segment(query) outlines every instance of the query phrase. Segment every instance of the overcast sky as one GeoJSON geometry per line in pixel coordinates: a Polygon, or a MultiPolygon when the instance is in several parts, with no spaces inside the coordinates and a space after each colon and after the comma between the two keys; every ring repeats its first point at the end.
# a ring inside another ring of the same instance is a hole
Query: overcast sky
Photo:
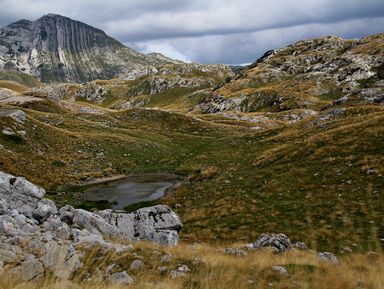
{"type": "Polygon", "coordinates": [[[34,20],[45,14],[54,13],[70,17],[101,29],[124,44],[142,52],[159,52],[171,57],[187,61],[206,63],[242,64],[252,62],[267,50],[282,47],[301,39],[330,35],[335,35],[347,38],[357,38],[371,34],[384,33],[384,0],[106,0],[0,0],[0,27],[21,19],[34,20]]]}

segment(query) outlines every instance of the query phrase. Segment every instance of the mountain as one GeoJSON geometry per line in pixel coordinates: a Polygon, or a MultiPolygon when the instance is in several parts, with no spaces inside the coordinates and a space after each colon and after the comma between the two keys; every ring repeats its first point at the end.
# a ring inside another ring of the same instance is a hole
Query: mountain
{"type": "Polygon", "coordinates": [[[35,76],[44,82],[82,82],[97,79],[110,79],[122,73],[143,67],[149,64],[154,65],[172,63],[177,62],[158,54],[145,55],[125,46],[116,40],[110,37],[100,30],[78,21],[55,14],[48,14],[34,21],[21,20],[0,29],[0,68],[7,70],[26,72],[35,76]]]}
{"type": "Polygon", "coordinates": [[[234,75],[224,67],[189,64],[169,64],[133,69],[112,80],[97,80],[81,84],[65,83],[34,86],[28,79],[22,77],[24,87],[15,86],[16,76],[8,74],[8,82],[0,82],[4,92],[0,99],[0,170],[15,175],[25,176],[31,181],[48,189],[50,197],[61,206],[69,203],[75,207],[98,207],[103,204],[84,203],[82,191],[72,186],[100,178],[148,172],[174,173],[184,177],[181,185],[160,202],[176,209],[184,225],[181,237],[190,241],[237,242],[254,242],[261,233],[284,233],[298,241],[305,241],[312,248],[337,252],[347,246],[356,250],[376,250],[384,237],[382,217],[384,213],[384,148],[384,107],[383,34],[355,40],[347,40],[332,36],[302,41],[267,53],[253,64],[234,75]]]}
{"type": "Polygon", "coordinates": [[[339,37],[331,36],[299,41],[284,48],[269,51],[254,63],[248,67],[240,71],[235,78],[214,91],[212,95],[201,104],[200,108],[205,113],[226,111],[231,110],[241,112],[281,112],[293,110],[301,110],[302,114],[312,115],[314,111],[328,107],[332,103],[336,105],[345,104],[384,104],[384,57],[383,52],[384,34],[378,34],[355,40],[347,40],[339,37]]]}

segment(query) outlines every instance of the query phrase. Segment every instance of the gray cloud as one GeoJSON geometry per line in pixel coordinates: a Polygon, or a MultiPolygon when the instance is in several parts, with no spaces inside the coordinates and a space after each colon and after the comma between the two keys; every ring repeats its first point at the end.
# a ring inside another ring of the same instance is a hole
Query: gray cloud
{"type": "Polygon", "coordinates": [[[251,62],[266,50],[279,47],[303,38],[334,34],[351,38],[379,32],[384,23],[384,0],[350,0],[346,1],[324,0],[235,0],[190,0],[186,1],[176,0],[111,0],[107,2],[99,0],[68,0],[59,2],[48,0],[0,0],[0,25],[3,26],[22,18],[33,20],[46,13],[58,13],[89,24],[104,30],[112,36],[136,49],[146,52],[158,51],[175,58],[204,63],[240,63],[251,62]]]}
{"type": "Polygon", "coordinates": [[[189,61],[198,61],[204,63],[213,63],[242,64],[254,61],[267,50],[280,48],[297,41],[304,39],[332,35],[342,36],[346,38],[357,38],[370,34],[381,33],[384,26],[384,17],[379,18],[371,18],[357,19],[331,23],[319,23],[299,25],[290,27],[264,30],[251,33],[240,33],[225,35],[219,35],[196,37],[154,40],[135,43],[128,43],[126,44],[144,52],[158,51],[162,53],[168,53],[173,57],[189,61]]]}

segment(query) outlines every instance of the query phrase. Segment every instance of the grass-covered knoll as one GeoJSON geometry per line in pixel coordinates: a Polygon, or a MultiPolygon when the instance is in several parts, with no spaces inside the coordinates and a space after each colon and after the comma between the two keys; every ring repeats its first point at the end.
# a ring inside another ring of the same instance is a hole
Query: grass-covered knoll
{"type": "MultiPolygon", "coordinates": [[[[40,86],[41,84],[36,78],[28,74],[20,72],[19,72],[0,70],[0,80],[5,82],[1,82],[4,84],[6,83],[5,81],[11,82],[15,82],[19,84],[18,86],[31,88],[32,87],[40,86]]],[[[4,87],[13,90],[12,88],[13,86],[10,87],[4,86],[0,84],[0,87],[4,87]]],[[[14,91],[20,92],[24,90],[22,90],[18,89],[14,91]]]]}

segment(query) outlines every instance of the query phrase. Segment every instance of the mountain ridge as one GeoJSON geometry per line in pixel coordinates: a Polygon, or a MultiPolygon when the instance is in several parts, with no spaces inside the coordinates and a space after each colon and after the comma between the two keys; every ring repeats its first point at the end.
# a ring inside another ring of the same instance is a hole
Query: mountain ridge
{"type": "Polygon", "coordinates": [[[7,70],[26,72],[35,76],[44,82],[81,82],[99,79],[111,79],[122,73],[149,65],[160,65],[178,62],[162,56],[160,58],[157,54],[145,55],[125,46],[99,29],[79,21],[73,20],[67,17],[55,14],[47,14],[34,21],[22,19],[0,29],[0,68],[7,70]]]}

